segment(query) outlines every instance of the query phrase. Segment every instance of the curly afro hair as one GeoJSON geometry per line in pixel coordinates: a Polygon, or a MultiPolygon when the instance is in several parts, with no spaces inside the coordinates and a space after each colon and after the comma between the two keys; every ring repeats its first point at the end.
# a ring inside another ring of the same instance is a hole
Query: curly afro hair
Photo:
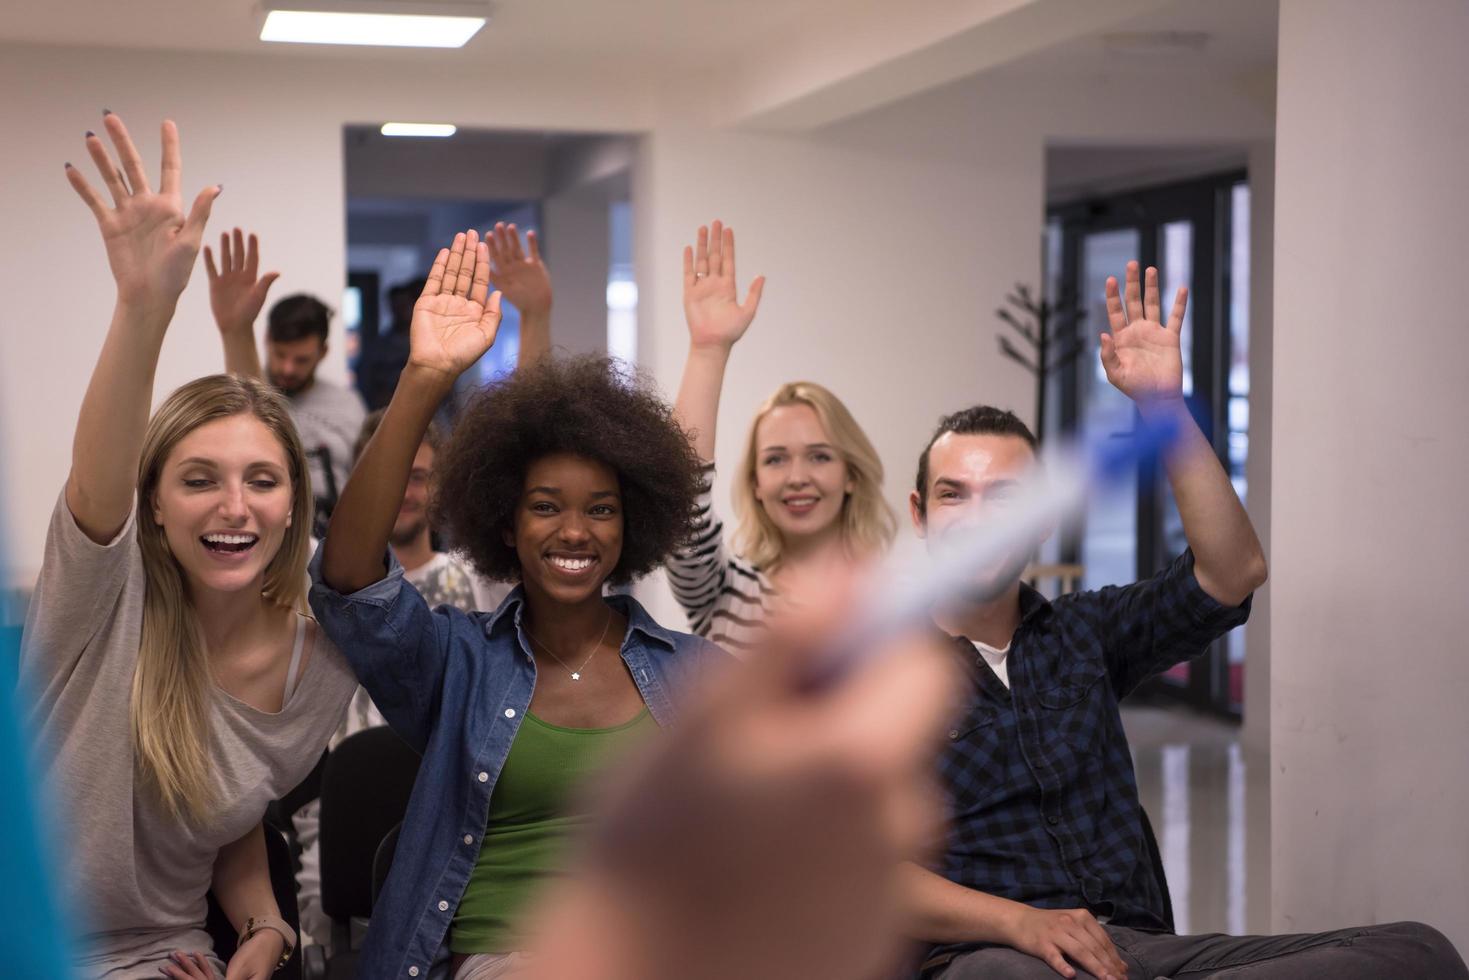
{"type": "Polygon", "coordinates": [[[609,580],[620,585],[658,568],[668,554],[689,539],[700,480],[700,466],[693,446],[650,380],[641,372],[630,376],[608,357],[546,357],[479,393],[463,410],[448,443],[436,459],[437,488],[432,507],[434,524],[446,528],[480,574],[494,580],[517,581],[522,573],[515,547],[505,544],[506,532],[512,532],[529,464],[550,454],[568,453],[602,462],[618,474],[624,517],[623,550],[609,580]]]}

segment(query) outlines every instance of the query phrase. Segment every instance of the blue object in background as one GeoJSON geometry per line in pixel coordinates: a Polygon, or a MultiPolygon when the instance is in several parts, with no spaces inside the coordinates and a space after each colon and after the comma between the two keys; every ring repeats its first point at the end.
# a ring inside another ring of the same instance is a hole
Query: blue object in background
{"type": "Polygon", "coordinates": [[[0,973],[8,977],[41,978],[73,978],[71,937],[67,926],[71,920],[62,914],[57,890],[55,852],[43,829],[55,825],[40,819],[43,794],[31,778],[28,762],[28,740],[23,737],[15,693],[21,631],[20,626],[0,626],[0,662],[3,666],[4,693],[0,695],[0,965],[0,973]]]}

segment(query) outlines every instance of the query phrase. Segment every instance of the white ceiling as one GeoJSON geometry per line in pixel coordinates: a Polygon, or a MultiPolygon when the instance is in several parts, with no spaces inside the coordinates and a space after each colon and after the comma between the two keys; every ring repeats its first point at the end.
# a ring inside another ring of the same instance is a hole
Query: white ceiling
{"type": "MultiPolygon", "coordinates": [[[[257,39],[262,13],[256,0],[68,0],[58,3],[34,3],[27,0],[0,0],[0,41],[65,45],[274,54],[287,57],[339,57],[481,61],[501,57],[519,64],[543,58],[584,58],[595,63],[655,61],[658,65],[685,69],[712,66],[783,27],[786,22],[834,2],[825,0],[493,0],[489,23],[463,49],[432,51],[266,43],[257,39]]],[[[403,7],[411,7],[414,0],[402,0],[403,7]]]]}
{"type": "Polygon", "coordinates": [[[1100,33],[1061,43],[1012,62],[1005,70],[1028,73],[1093,75],[1114,72],[1162,74],[1177,71],[1205,71],[1238,75],[1261,70],[1273,71],[1277,57],[1278,21],[1278,0],[1180,0],[1145,15],[1111,25],[1100,33]],[[1196,50],[1186,45],[1147,47],[1145,35],[1205,35],[1202,47],[1196,50]]]}

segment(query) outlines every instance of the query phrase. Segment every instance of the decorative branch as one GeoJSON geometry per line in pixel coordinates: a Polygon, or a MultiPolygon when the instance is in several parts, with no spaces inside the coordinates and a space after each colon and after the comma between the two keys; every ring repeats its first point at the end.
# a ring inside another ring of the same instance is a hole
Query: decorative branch
{"type": "Polygon", "coordinates": [[[1007,335],[998,337],[1001,353],[1025,367],[1036,379],[1036,416],[1037,438],[1043,438],[1045,433],[1045,412],[1049,379],[1054,372],[1074,361],[1086,346],[1078,331],[1084,314],[1072,295],[1062,295],[1054,305],[1042,298],[1038,301],[1029,286],[1018,282],[1005,299],[1018,313],[1002,306],[995,311],[997,317],[1016,331],[1033,349],[1033,354],[1028,354],[1015,345],[1007,335]]]}

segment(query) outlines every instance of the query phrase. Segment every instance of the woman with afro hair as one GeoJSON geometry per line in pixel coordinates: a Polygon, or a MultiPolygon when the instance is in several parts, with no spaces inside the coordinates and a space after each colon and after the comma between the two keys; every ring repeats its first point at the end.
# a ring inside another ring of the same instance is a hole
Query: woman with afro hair
{"type": "Polygon", "coordinates": [[[698,486],[698,461],[671,412],[645,380],[624,378],[607,358],[545,359],[487,390],[466,408],[438,464],[435,514],[482,575],[517,585],[494,613],[427,607],[386,547],[414,454],[438,405],[458,377],[492,345],[500,318],[500,293],[489,293],[489,254],[471,230],[439,252],[413,313],[410,356],[385,416],[345,487],[313,566],[312,608],[394,730],[424,755],[389,874],[358,962],[362,978],[450,976],[480,980],[514,974],[526,942],[521,919],[535,891],[558,872],[568,840],[585,820],[576,787],[630,742],[669,725],[684,675],[724,654],[700,638],[663,628],[630,596],[604,596],[604,588],[648,573],[688,537],[698,486]]]}

